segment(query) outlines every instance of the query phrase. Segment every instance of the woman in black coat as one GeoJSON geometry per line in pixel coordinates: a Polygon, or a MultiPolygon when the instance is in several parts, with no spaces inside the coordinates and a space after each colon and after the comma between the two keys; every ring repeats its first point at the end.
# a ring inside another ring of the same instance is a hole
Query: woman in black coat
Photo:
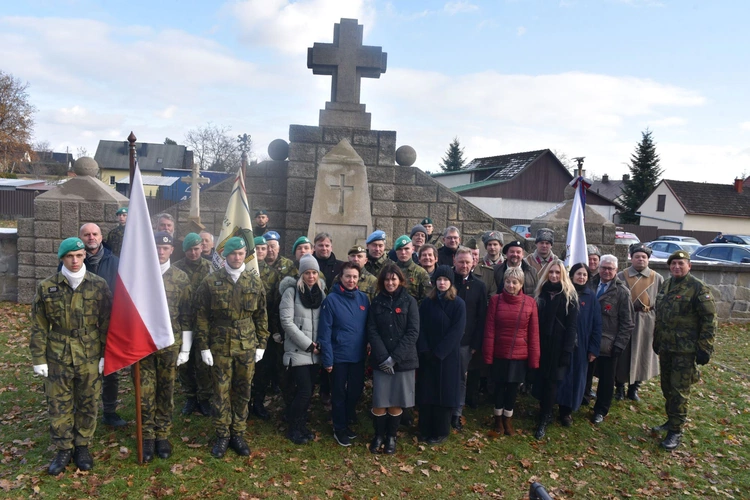
{"type": "Polygon", "coordinates": [[[538,440],[545,436],[547,424],[551,423],[558,382],[563,379],[570,364],[576,346],[577,332],[578,296],[561,260],[555,258],[543,268],[536,290],[539,320],[540,362],[532,393],[540,402],[539,422],[535,436],[538,440]]]}
{"type": "Polygon", "coordinates": [[[367,337],[371,347],[370,360],[373,370],[373,381],[372,410],[375,435],[370,447],[371,453],[377,453],[385,442],[384,453],[395,454],[397,433],[404,408],[413,407],[415,400],[415,371],[418,366],[416,343],[419,335],[419,312],[417,302],[404,287],[405,277],[397,265],[391,263],[385,265],[378,276],[378,294],[371,303],[368,315],[367,328],[367,337]]]}
{"type": "Polygon", "coordinates": [[[460,404],[460,343],[464,332],[466,320],[466,306],[453,286],[454,274],[450,266],[439,266],[433,274],[432,281],[434,287],[430,294],[420,305],[420,331],[417,343],[417,350],[419,354],[419,371],[416,387],[417,404],[419,405],[419,439],[430,444],[441,444],[449,435],[452,409],[460,404]]]}

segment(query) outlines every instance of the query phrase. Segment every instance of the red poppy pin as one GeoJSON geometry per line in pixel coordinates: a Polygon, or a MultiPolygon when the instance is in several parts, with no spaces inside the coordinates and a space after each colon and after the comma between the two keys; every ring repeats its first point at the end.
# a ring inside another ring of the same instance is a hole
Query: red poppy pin
{"type": "Polygon", "coordinates": [[[581,301],[580,303],[581,307],[585,307],[586,303],[585,301],[581,301]]]}
{"type": "Polygon", "coordinates": [[[676,299],[681,299],[682,298],[679,294],[678,296],[677,294],[676,299]]]}
{"type": "Polygon", "coordinates": [[[361,305],[359,306],[362,311],[363,311],[365,310],[365,306],[363,305],[361,305]]]}
{"type": "Polygon", "coordinates": [[[605,310],[606,311],[610,311],[612,307],[611,304],[606,304],[604,308],[605,310]]]}
{"type": "Polygon", "coordinates": [[[397,307],[395,310],[396,313],[399,314],[402,312],[401,308],[397,307]]]}

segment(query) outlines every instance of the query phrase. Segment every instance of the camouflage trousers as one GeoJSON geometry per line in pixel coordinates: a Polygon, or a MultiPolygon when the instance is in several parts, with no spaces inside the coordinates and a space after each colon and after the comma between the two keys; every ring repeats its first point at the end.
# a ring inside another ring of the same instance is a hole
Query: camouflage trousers
{"type": "Polygon", "coordinates": [[[96,426],[99,398],[101,390],[101,378],[98,372],[98,358],[81,365],[65,365],[53,362],[48,363],[49,374],[45,381],[45,393],[47,398],[50,423],[50,429],[51,441],[58,451],[71,449],[75,446],[88,446],[95,432],[96,426]]]}
{"type": "Polygon", "coordinates": [[[174,391],[176,375],[176,363],[179,352],[179,346],[173,345],[152,354],[140,361],[141,395],[141,411],[143,439],[167,439],[172,427],[172,416],[174,408],[174,391]]]}
{"type": "Polygon", "coordinates": [[[256,404],[261,404],[265,398],[269,387],[273,383],[280,384],[281,374],[283,370],[283,345],[276,342],[269,338],[263,359],[256,365],[252,386],[252,395],[253,399],[256,404]]]}
{"type": "Polygon", "coordinates": [[[214,413],[213,422],[218,437],[229,437],[233,435],[243,435],[246,429],[246,421],[249,413],[248,406],[251,395],[251,387],[255,366],[254,360],[255,354],[255,349],[250,349],[231,356],[214,356],[214,364],[211,368],[213,381],[212,409],[214,413]]]}
{"type": "Polygon", "coordinates": [[[700,374],[696,365],[694,355],[681,355],[665,353],[659,355],[661,386],[662,392],[665,399],[665,408],[668,419],[669,430],[680,432],[687,418],[689,400],[691,385],[700,380],[700,374]]]}
{"type": "Polygon", "coordinates": [[[213,386],[211,368],[202,361],[199,347],[195,341],[191,348],[190,356],[188,362],[182,365],[178,369],[179,381],[187,398],[196,398],[200,401],[209,401],[213,392],[213,386]]]}

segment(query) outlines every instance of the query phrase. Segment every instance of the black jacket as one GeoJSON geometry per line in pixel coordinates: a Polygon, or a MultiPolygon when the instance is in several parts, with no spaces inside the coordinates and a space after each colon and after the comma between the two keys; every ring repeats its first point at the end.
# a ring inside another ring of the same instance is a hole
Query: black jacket
{"type": "Polygon", "coordinates": [[[484,335],[485,321],[487,310],[487,296],[486,285],[471,272],[467,280],[456,273],[454,286],[457,288],[458,294],[464,301],[466,305],[466,325],[460,346],[469,346],[473,349],[478,351],[481,349],[484,335]]]}
{"type": "Polygon", "coordinates": [[[331,253],[328,259],[321,259],[314,254],[313,255],[317,261],[320,268],[320,272],[323,274],[326,285],[326,292],[328,292],[330,285],[334,283],[334,278],[340,274],[343,263],[342,261],[336,259],[335,254],[331,253]]]}
{"type": "Polygon", "coordinates": [[[438,249],[437,254],[437,266],[444,265],[451,267],[453,267],[453,263],[456,250],[451,249],[446,246],[443,246],[438,249]]]}
{"type": "MultiPolygon", "coordinates": [[[[537,299],[539,322],[540,350],[540,367],[538,373],[538,377],[549,380],[562,380],[571,362],[572,354],[576,348],[577,336],[577,322],[578,310],[577,303],[567,303],[562,292],[552,298],[548,292],[542,291],[537,299]]],[[[540,400],[542,396],[541,392],[536,392],[537,388],[541,389],[541,385],[535,383],[533,395],[540,400]]]]}
{"type": "Polygon", "coordinates": [[[367,337],[371,347],[370,360],[372,365],[375,369],[390,356],[395,362],[394,371],[408,371],[418,368],[418,359],[416,345],[419,334],[419,312],[417,302],[403,287],[399,287],[393,296],[381,291],[373,300],[370,306],[367,322],[367,337]]]}

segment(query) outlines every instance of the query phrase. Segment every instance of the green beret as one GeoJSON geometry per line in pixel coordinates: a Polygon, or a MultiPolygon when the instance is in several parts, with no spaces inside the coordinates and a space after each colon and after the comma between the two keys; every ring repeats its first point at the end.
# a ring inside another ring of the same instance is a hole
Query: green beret
{"type": "Polygon", "coordinates": [[[128,208],[126,207],[122,207],[116,211],[116,215],[127,214],[128,214],[128,208]]]}
{"type": "Polygon", "coordinates": [[[407,245],[411,243],[411,238],[407,235],[402,235],[395,240],[393,248],[394,250],[398,250],[407,245]]]}
{"type": "Polygon", "coordinates": [[[234,251],[241,249],[246,248],[246,243],[244,239],[236,236],[229,239],[225,245],[223,250],[222,255],[225,258],[234,251]]]}
{"type": "Polygon", "coordinates": [[[690,261],[690,254],[687,252],[683,250],[679,250],[672,253],[668,258],[667,262],[668,266],[673,260],[682,259],[690,261]]]}
{"type": "Polygon", "coordinates": [[[293,253],[295,253],[297,248],[300,244],[308,244],[312,245],[311,241],[305,236],[301,236],[294,242],[293,247],[293,253]]]}
{"type": "Polygon", "coordinates": [[[80,238],[76,237],[71,237],[62,241],[59,247],[58,252],[58,258],[63,258],[68,252],[82,250],[85,248],[84,244],[80,238]]]}
{"type": "Polygon", "coordinates": [[[261,215],[268,215],[267,211],[262,209],[260,209],[255,212],[254,217],[257,217],[261,215]]]}
{"type": "Polygon", "coordinates": [[[266,239],[262,236],[258,236],[254,238],[254,244],[256,247],[260,245],[267,245],[267,243],[266,239]]]}
{"type": "Polygon", "coordinates": [[[191,232],[186,235],[183,241],[182,248],[184,252],[191,248],[202,243],[202,239],[197,233],[191,232]]]}
{"type": "Polygon", "coordinates": [[[425,218],[421,220],[420,224],[424,226],[426,224],[434,225],[432,218],[426,217],[425,218]]]}
{"type": "Polygon", "coordinates": [[[471,238],[466,242],[465,246],[470,249],[474,250],[478,249],[477,242],[475,238],[471,238]]]}

